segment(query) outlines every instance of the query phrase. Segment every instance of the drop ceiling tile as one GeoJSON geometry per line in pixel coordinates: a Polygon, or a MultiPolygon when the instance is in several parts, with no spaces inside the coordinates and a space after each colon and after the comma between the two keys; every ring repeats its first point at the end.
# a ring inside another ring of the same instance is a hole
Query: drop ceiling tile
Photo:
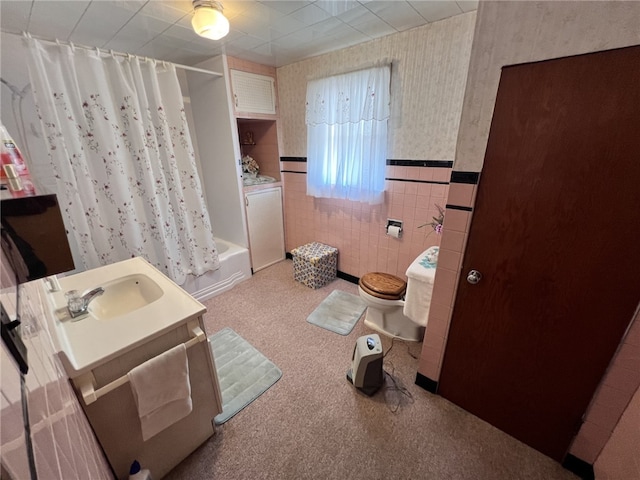
{"type": "Polygon", "coordinates": [[[163,36],[184,40],[190,42],[198,38],[198,36],[191,27],[185,27],[178,23],[176,23],[163,32],[162,35],[163,36]]]}
{"type": "MultiPolygon", "coordinates": [[[[80,20],[69,38],[71,41],[79,44],[93,46],[103,46],[136,14],[136,10],[130,5],[123,5],[123,2],[117,3],[98,1],[93,1],[89,6],[80,20]]],[[[138,9],[144,4],[139,2],[138,9]]]]}
{"type": "Polygon", "coordinates": [[[241,14],[244,16],[265,22],[270,22],[271,20],[285,16],[283,13],[275,9],[269,7],[270,3],[247,2],[251,4],[251,8],[246,8],[241,14]]]}
{"type": "Polygon", "coordinates": [[[365,6],[379,17],[398,31],[403,31],[424,24],[424,20],[408,2],[404,1],[396,1],[392,2],[386,1],[373,1],[365,4],[365,6]]]}
{"type": "Polygon", "coordinates": [[[351,28],[339,19],[335,17],[330,17],[313,25],[309,27],[312,31],[316,33],[318,37],[323,36],[331,36],[335,34],[343,29],[347,29],[351,28]]]}
{"type": "Polygon", "coordinates": [[[327,35],[323,36],[317,40],[318,46],[326,52],[327,51],[335,50],[364,42],[369,40],[368,36],[358,31],[347,25],[343,24],[343,26],[334,29],[327,35]]]}
{"type": "Polygon", "coordinates": [[[306,25],[312,25],[324,20],[332,16],[328,12],[315,5],[310,4],[292,13],[290,16],[302,22],[306,25]]]}
{"type": "Polygon", "coordinates": [[[125,48],[134,49],[127,52],[131,53],[141,47],[161,33],[171,27],[170,23],[164,22],[155,18],[139,14],[136,14],[104,47],[115,50],[125,48]]]}
{"type": "Polygon", "coordinates": [[[263,39],[249,35],[244,35],[231,42],[224,43],[228,47],[239,48],[243,50],[251,50],[260,45],[266,44],[263,39]]]}
{"type": "Polygon", "coordinates": [[[270,26],[277,31],[285,35],[289,34],[307,27],[307,25],[291,16],[284,16],[270,21],[270,26]]]}
{"type": "Polygon", "coordinates": [[[329,13],[333,16],[338,16],[353,9],[361,6],[359,2],[355,0],[343,0],[339,1],[331,0],[318,0],[313,4],[321,8],[329,13]]]}
{"type": "Polygon", "coordinates": [[[314,2],[312,1],[303,1],[293,0],[289,1],[271,0],[261,1],[260,3],[264,4],[273,9],[285,15],[288,15],[314,2]]]}
{"type": "Polygon", "coordinates": [[[391,26],[382,20],[378,17],[374,15],[374,16],[366,21],[352,25],[354,29],[355,29],[372,39],[381,37],[398,32],[391,26]]]}
{"type": "Polygon", "coordinates": [[[152,2],[160,2],[173,8],[181,11],[186,14],[193,12],[193,4],[191,0],[149,0],[152,2]]]}
{"type": "Polygon", "coordinates": [[[456,2],[463,12],[468,12],[472,11],[477,10],[478,6],[478,0],[466,0],[464,1],[458,1],[456,2]]]}
{"type": "Polygon", "coordinates": [[[305,29],[299,30],[290,34],[277,39],[272,42],[275,46],[282,47],[286,48],[294,45],[298,47],[313,42],[315,35],[312,29],[307,28],[305,29]]]}
{"type": "Polygon", "coordinates": [[[409,3],[419,12],[422,17],[429,22],[434,22],[462,13],[461,9],[456,2],[450,1],[431,1],[427,2],[421,1],[410,1],[409,3]]]}
{"type": "Polygon", "coordinates": [[[147,47],[160,49],[169,51],[170,50],[181,49],[187,47],[192,43],[191,41],[163,36],[158,36],[151,41],[145,44],[143,48],[147,47]]]}
{"type": "Polygon", "coordinates": [[[138,49],[135,53],[135,55],[143,57],[147,57],[152,59],[170,61],[169,58],[172,58],[173,53],[179,49],[167,47],[162,47],[154,44],[154,42],[151,42],[146,45],[138,49]]]}
{"type": "Polygon", "coordinates": [[[34,2],[28,27],[28,31],[39,36],[49,39],[54,39],[67,40],[78,22],[89,5],[89,1],[40,1],[34,2]]]}
{"type": "Polygon", "coordinates": [[[4,0],[0,2],[0,27],[3,31],[15,33],[20,33],[27,30],[32,3],[24,1],[6,1],[4,0]]]}
{"type": "Polygon", "coordinates": [[[168,2],[164,2],[157,0],[151,0],[144,5],[140,11],[139,14],[152,17],[172,24],[176,22],[186,15],[184,11],[176,8],[168,2]]]}
{"type": "Polygon", "coordinates": [[[228,19],[232,19],[236,15],[243,13],[252,8],[256,2],[252,0],[222,0],[223,9],[223,13],[228,19]]]}
{"type": "MultiPolygon", "coordinates": [[[[256,19],[245,17],[241,15],[234,19],[233,30],[244,34],[249,35],[263,39],[263,42],[268,41],[272,39],[272,30],[269,24],[260,21],[256,19]]],[[[282,33],[274,35],[277,37],[282,36],[282,33]]]]}
{"type": "Polygon", "coordinates": [[[179,54],[177,52],[172,54],[167,55],[167,60],[178,64],[189,65],[195,65],[222,53],[220,50],[213,51],[206,53],[201,53],[186,51],[182,50],[179,54]]]}
{"type": "Polygon", "coordinates": [[[341,13],[336,15],[339,19],[348,24],[353,25],[366,21],[375,16],[375,14],[361,4],[358,4],[352,8],[341,13]]]}
{"type": "Polygon", "coordinates": [[[212,41],[204,42],[194,41],[184,46],[183,49],[184,50],[191,53],[203,54],[207,54],[210,56],[218,55],[222,52],[224,47],[221,43],[212,41]]]}

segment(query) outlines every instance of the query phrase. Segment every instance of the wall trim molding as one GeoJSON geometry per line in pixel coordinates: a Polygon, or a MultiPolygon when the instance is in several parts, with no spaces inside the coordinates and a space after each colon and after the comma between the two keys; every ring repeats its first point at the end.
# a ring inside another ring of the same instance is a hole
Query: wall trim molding
{"type": "MultiPolygon", "coordinates": [[[[386,165],[391,166],[427,167],[438,168],[453,168],[453,160],[418,160],[396,159],[386,159],[386,165]]],[[[307,162],[307,157],[293,157],[283,156],[279,158],[281,162],[307,162]]]]}
{"type": "Polygon", "coordinates": [[[388,177],[384,180],[391,181],[397,181],[404,182],[419,183],[432,184],[445,185],[449,185],[449,182],[445,181],[422,180],[411,179],[393,178],[388,177]]]}
{"type": "Polygon", "coordinates": [[[280,161],[283,162],[307,162],[307,157],[280,157],[280,161]]]}
{"type": "Polygon", "coordinates": [[[468,206],[463,206],[450,204],[446,204],[445,208],[449,209],[465,211],[470,212],[474,211],[473,210],[473,208],[468,206]]]}
{"type": "Polygon", "coordinates": [[[396,166],[423,167],[448,168],[453,168],[453,160],[418,160],[396,159],[387,159],[386,164],[396,166]]]}
{"type": "Polygon", "coordinates": [[[453,171],[451,174],[451,183],[476,184],[478,184],[480,173],[478,172],[473,172],[453,171]]]}

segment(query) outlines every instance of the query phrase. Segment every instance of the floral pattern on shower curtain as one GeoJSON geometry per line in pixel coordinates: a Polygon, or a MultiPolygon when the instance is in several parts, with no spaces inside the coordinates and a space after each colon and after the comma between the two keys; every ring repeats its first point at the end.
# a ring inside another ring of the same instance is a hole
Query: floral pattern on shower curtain
{"type": "Polygon", "coordinates": [[[85,268],[93,268],[137,256],[142,256],[179,284],[184,284],[187,274],[200,275],[219,267],[218,257],[188,129],[182,96],[174,65],[136,57],[110,55],[70,45],[47,44],[32,38],[25,38],[29,47],[28,65],[36,103],[56,180],[58,197],[72,236],[80,251],[85,268]]]}

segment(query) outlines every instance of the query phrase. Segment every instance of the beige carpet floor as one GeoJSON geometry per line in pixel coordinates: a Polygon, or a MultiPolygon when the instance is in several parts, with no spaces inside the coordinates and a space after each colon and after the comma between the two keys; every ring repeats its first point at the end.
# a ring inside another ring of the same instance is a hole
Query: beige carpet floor
{"type": "MultiPolygon", "coordinates": [[[[307,317],[332,290],[338,289],[357,294],[357,286],[339,278],[321,289],[313,290],[293,280],[292,262],[287,260],[256,273],[251,279],[208,301],[205,322],[208,335],[229,326],[283,370],[282,378],[260,397],[217,430],[215,435],[167,475],[167,479],[364,479],[535,479],[577,479],[557,463],[440,397],[432,394],[414,384],[421,345],[396,341],[384,362],[385,368],[412,397],[391,389],[392,383],[387,379],[388,388],[369,398],[355,390],[345,378],[356,339],[370,332],[360,320],[350,335],[342,336],[306,322],[307,317]]],[[[382,336],[384,351],[391,347],[391,340],[382,336]]]]}

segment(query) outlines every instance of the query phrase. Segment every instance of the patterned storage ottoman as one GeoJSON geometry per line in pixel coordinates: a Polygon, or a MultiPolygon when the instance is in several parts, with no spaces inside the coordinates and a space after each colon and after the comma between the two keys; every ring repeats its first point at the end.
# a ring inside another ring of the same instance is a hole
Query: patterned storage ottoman
{"type": "Polygon", "coordinates": [[[337,270],[337,261],[338,249],[334,247],[315,242],[292,249],[294,272],[294,280],[298,281],[311,288],[316,289],[322,287],[336,278],[337,270]]]}

